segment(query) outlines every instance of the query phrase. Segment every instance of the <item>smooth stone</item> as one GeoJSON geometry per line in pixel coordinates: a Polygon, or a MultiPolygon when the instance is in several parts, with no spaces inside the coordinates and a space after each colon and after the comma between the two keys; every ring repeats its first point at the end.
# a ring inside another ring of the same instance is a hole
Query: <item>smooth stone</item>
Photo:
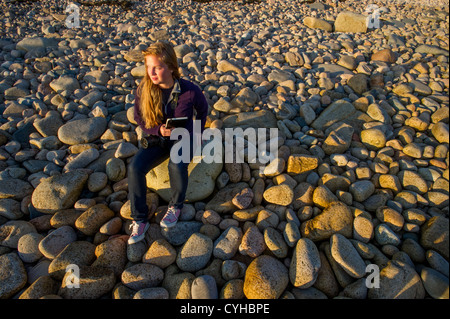
{"type": "Polygon", "coordinates": [[[288,252],[288,247],[285,242],[282,235],[276,229],[271,227],[268,227],[264,229],[264,242],[265,242],[268,249],[278,258],[284,258],[287,256],[288,252]]]}
{"type": "Polygon", "coordinates": [[[192,221],[178,221],[176,225],[170,228],[162,228],[161,233],[164,239],[166,239],[171,245],[178,246],[184,244],[189,238],[193,234],[199,232],[202,225],[203,224],[198,222],[192,221]]]}
{"type": "Polygon", "coordinates": [[[263,194],[263,198],[269,203],[270,203],[283,206],[287,206],[291,204],[293,200],[294,193],[290,186],[285,184],[274,186],[273,186],[267,189],[263,194]]]}
{"type": "Polygon", "coordinates": [[[45,257],[49,259],[53,259],[68,245],[73,242],[77,240],[77,235],[73,228],[69,226],[63,226],[53,231],[40,241],[39,246],[39,250],[45,257]]]}
{"type": "Polygon", "coordinates": [[[339,234],[334,234],[330,239],[331,253],[334,259],[348,274],[354,278],[362,278],[366,273],[366,266],[363,260],[356,250],[353,245],[348,239],[343,236],[339,234]]]}
{"type": "MultiPolygon", "coordinates": [[[[355,107],[347,101],[343,100],[337,100],[328,106],[318,117],[311,125],[315,129],[324,131],[335,123],[351,117],[356,111],[355,107]]],[[[350,72],[349,70],[345,69],[346,71],[350,72]]]]}
{"type": "Polygon", "coordinates": [[[207,275],[197,277],[192,283],[191,290],[192,299],[218,299],[218,292],[216,283],[214,277],[207,275]]]}
{"type": "Polygon", "coordinates": [[[246,112],[237,114],[229,115],[222,119],[224,129],[229,128],[241,127],[244,130],[249,127],[256,128],[277,128],[277,120],[275,116],[271,111],[262,110],[260,111],[250,112],[246,112]]]}
{"type": "Polygon", "coordinates": [[[193,233],[189,238],[183,246],[177,256],[176,261],[179,268],[183,271],[194,272],[204,268],[208,262],[212,254],[213,247],[213,243],[211,239],[205,235],[198,233],[193,233]]]}
{"type": "Polygon", "coordinates": [[[289,282],[289,276],[287,268],[277,259],[266,255],[262,255],[254,259],[250,264],[247,269],[245,277],[243,290],[245,295],[248,299],[278,299],[283,293],[289,282]]]}
{"type": "Polygon", "coordinates": [[[362,181],[358,181],[354,183],[349,187],[349,191],[352,195],[354,200],[359,202],[363,202],[364,201],[372,195],[375,191],[375,187],[371,181],[367,181],[363,180],[362,181]]]}
{"type": "Polygon", "coordinates": [[[314,29],[318,29],[323,30],[329,32],[331,32],[333,28],[333,26],[324,20],[318,18],[312,17],[307,17],[303,20],[303,24],[304,24],[310,28],[314,29]]]}
{"type": "Polygon", "coordinates": [[[420,242],[421,246],[427,249],[432,249],[436,251],[448,260],[449,258],[449,222],[447,218],[440,216],[434,216],[427,221],[421,228],[421,233],[420,242]]]}
{"type": "Polygon", "coordinates": [[[449,278],[431,268],[423,267],[421,274],[421,278],[423,282],[424,287],[428,294],[435,299],[449,299],[449,278]]]}
{"type": "Polygon", "coordinates": [[[24,266],[22,262],[16,253],[10,253],[6,254],[0,255],[0,299],[7,299],[12,297],[22,289],[26,285],[27,281],[27,273],[24,266]]]}
{"type": "Polygon", "coordinates": [[[158,267],[151,264],[139,263],[125,269],[121,275],[121,282],[127,287],[137,291],[142,289],[156,287],[163,281],[164,276],[164,272],[158,267]]]}
{"type": "Polygon", "coordinates": [[[17,249],[18,243],[21,237],[29,233],[37,233],[35,226],[31,223],[23,220],[13,220],[6,222],[0,226],[0,245],[14,249],[17,249]]]}
{"type": "Polygon", "coordinates": [[[348,11],[343,11],[338,14],[334,23],[334,31],[337,32],[363,33],[367,32],[366,16],[364,15],[348,11]]]}
{"type": "Polygon", "coordinates": [[[98,245],[95,250],[95,254],[97,258],[91,266],[110,268],[118,278],[121,275],[125,268],[127,261],[127,245],[126,241],[124,237],[114,237],[98,245]]]}
{"type": "Polygon", "coordinates": [[[154,288],[145,288],[138,291],[133,297],[133,299],[169,299],[169,292],[165,289],[161,287],[156,287],[154,288]]]}
{"type": "Polygon", "coordinates": [[[40,241],[45,237],[38,233],[29,233],[20,237],[17,248],[20,259],[24,262],[29,263],[33,263],[40,259],[43,255],[39,250],[39,245],[40,241]]]}
{"type": "Polygon", "coordinates": [[[74,288],[70,278],[73,277],[72,272],[67,272],[62,281],[62,284],[57,294],[65,299],[97,299],[111,291],[117,282],[113,271],[107,268],[87,266],[80,266],[79,281],[79,288],[74,288]]]}
{"type": "Polygon", "coordinates": [[[343,235],[349,239],[352,235],[353,216],[348,206],[341,202],[335,202],[326,208],[317,216],[301,224],[300,229],[302,237],[311,239],[313,241],[318,241],[330,238],[333,234],[338,233],[343,235]]]}
{"type": "Polygon", "coordinates": [[[380,276],[379,287],[369,288],[368,295],[368,299],[423,299],[425,296],[425,289],[418,273],[408,264],[398,261],[388,261],[387,265],[380,270],[380,276]]]}
{"type": "Polygon", "coordinates": [[[150,246],[145,254],[143,255],[142,260],[143,263],[148,263],[153,264],[163,269],[175,262],[177,258],[177,254],[175,248],[168,242],[164,239],[156,239],[150,246]]]}
{"type": "Polygon", "coordinates": [[[88,266],[92,264],[96,259],[95,252],[96,246],[88,241],[83,241],[75,241],[69,244],[53,259],[48,267],[48,272],[51,277],[57,280],[62,280],[66,273],[66,269],[68,265],[75,264],[81,266],[88,266]]]}
{"type": "Polygon", "coordinates": [[[398,235],[386,224],[380,224],[375,228],[375,232],[374,232],[377,243],[381,245],[391,245],[398,246],[401,242],[401,241],[398,235]]]}
{"type": "Polygon", "coordinates": [[[16,200],[21,200],[29,195],[33,192],[33,187],[27,182],[20,179],[13,178],[9,179],[5,179],[1,181],[0,186],[0,199],[5,199],[10,198],[16,200]]]}
{"type": "Polygon", "coordinates": [[[101,117],[96,117],[92,118],[89,118],[70,121],[65,124],[59,128],[58,132],[58,136],[59,140],[65,144],[72,145],[89,143],[94,141],[98,139],[105,131],[107,126],[107,122],[105,118],[101,117]]]}
{"type": "MultiPolygon", "coordinates": [[[[188,185],[186,193],[186,202],[193,202],[200,201],[211,195],[214,190],[216,179],[222,171],[223,165],[223,158],[216,159],[211,163],[207,163],[202,159],[206,156],[202,155],[203,156],[195,156],[188,166],[188,185]]],[[[156,193],[166,201],[169,202],[172,194],[171,191],[169,173],[168,167],[169,163],[169,158],[153,169],[146,175],[147,187],[156,193]]],[[[210,144],[206,144],[202,146],[204,151],[205,146],[210,144]]]]}
{"type": "Polygon", "coordinates": [[[314,284],[317,279],[321,263],[320,259],[319,252],[315,244],[310,239],[304,238],[300,238],[297,243],[294,250],[293,257],[290,264],[289,270],[289,274],[290,282],[296,287],[303,289],[309,288],[314,284]]]}
{"type": "Polygon", "coordinates": [[[240,243],[243,235],[241,229],[234,226],[229,226],[214,242],[213,255],[217,258],[224,260],[230,259],[235,255],[239,248],[240,243]]]}
{"type": "Polygon", "coordinates": [[[79,216],[75,222],[75,227],[79,230],[86,235],[90,236],[95,235],[95,233],[99,231],[100,227],[115,216],[114,212],[110,208],[104,204],[98,204],[91,207],[84,212],[79,216]]]}
{"type": "Polygon", "coordinates": [[[247,229],[242,238],[241,243],[239,247],[239,251],[241,255],[248,256],[255,258],[263,253],[266,247],[263,234],[260,231],[257,226],[252,226],[247,229]]]}

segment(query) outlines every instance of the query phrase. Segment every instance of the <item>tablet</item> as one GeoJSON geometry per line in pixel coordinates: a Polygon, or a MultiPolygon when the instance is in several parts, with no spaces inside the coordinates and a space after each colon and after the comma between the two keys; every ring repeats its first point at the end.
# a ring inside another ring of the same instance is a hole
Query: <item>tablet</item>
{"type": "Polygon", "coordinates": [[[179,127],[183,127],[186,125],[188,118],[189,117],[179,117],[175,118],[168,118],[165,125],[166,129],[174,128],[179,127]]]}

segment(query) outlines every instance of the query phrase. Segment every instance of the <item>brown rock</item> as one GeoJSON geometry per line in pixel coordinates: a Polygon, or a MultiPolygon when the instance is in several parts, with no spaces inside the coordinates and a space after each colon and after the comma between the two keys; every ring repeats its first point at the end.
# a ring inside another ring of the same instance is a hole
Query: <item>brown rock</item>
{"type": "Polygon", "coordinates": [[[343,202],[336,202],[331,204],[328,208],[324,209],[323,212],[312,219],[301,224],[300,229],[302,236],[310,239],[313,241],[318,241],[330,238],[333,234],[338,233],[348,238],[352,237],[353,227],[353,216],[349,208],[343,202]]]}

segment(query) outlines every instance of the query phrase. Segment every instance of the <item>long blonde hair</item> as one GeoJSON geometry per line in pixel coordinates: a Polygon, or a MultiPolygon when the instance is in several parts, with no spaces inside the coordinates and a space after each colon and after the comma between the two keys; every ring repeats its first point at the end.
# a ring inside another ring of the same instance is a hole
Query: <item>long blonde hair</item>
{"type": "Polygon", "coordinates": [[[142,51],[144,58],[146,72],[137,89],[137,93],[140,98],[140,112],[145,124],[146,128],[151,128],[163,123],[163,115],[161,106],[162,102],[162,93],[160,87],[152,82],[148,74],[146,56],[152,55],[154,56],[158,56],[160,60],[166,64],[172,72],[173,79],[180,79],[180,73],[178,67],[177,57],[172,45],[167,42],[159,41],[146,48],[148,49],[142,51]]]}

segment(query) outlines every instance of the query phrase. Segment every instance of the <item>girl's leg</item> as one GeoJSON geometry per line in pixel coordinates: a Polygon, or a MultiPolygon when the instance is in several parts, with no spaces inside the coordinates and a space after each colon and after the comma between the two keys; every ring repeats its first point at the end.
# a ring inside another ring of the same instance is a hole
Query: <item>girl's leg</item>
{"type": "MultiPolygon", "coordinates": [[[[179,163],[174,163],[170,158],[168,168],[171,188],[172,190],[172,195],[168,206],[173,206],[178,209],[182,209],[188,185],[188,167],[193,157],[193,143],[191,137],[190,142],[190,151],[189,162],[180,161],[179,163]]],[[[176,143],[180,143],[180,141],[176,143]]]]}
{"type": "Polygon", "coordinates": [[[146,174],[152,169],[157,166],[165,160],[166,160],[169,155],[170,148],[163,148],[159,146],[155,146],[146,149],[140,148],[131,162],[128,167],[128,179],[129,197],[131,204],[131,218],[136,221],[141,222],[147,221],[148,213],[148,207],[146,203],[146,195],[147,191],[146,178],[146,174]]]}

